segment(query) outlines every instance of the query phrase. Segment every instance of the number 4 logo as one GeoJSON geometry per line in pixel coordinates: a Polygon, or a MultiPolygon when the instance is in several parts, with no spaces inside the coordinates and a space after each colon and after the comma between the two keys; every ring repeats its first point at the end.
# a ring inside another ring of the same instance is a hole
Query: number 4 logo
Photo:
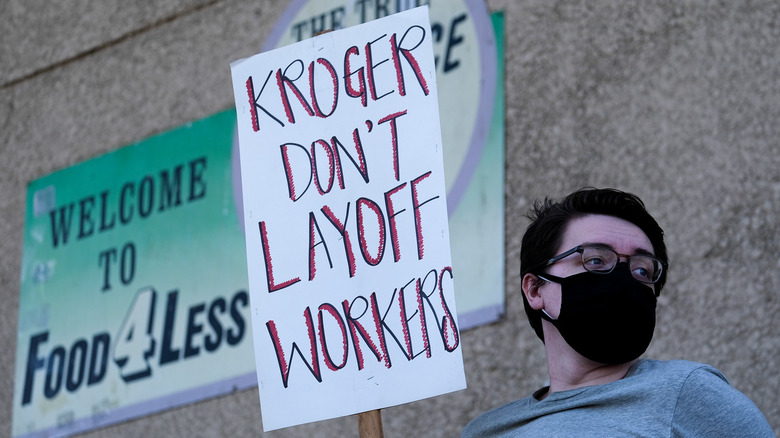
{"type": "Polygon", "coordinates": [[[125,382],[129,382],[150,376],[153,372],[148,359],[154,355],[156,342],[152,334],[156,299],[156,292],[151,286],[138,291],[121,326],[114,346],[113,359],[119,368],[120,375],[125,382]]]}

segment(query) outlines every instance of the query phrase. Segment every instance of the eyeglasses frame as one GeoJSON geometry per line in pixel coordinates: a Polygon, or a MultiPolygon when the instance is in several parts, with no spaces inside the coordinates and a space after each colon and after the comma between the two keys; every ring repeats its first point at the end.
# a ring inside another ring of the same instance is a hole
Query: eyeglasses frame
{"type": "MultiPolygon", "coordinates": [[[[631,255],[621,254],[606,245],[579,245],[569,250],[535,266],[528,271],[547,281],[544,277],[536,272],[553,264],[577,252],[580,252],[580,262],[583,263],[582,258],[583,251],[587,248],[601,248],[611,251],[617,255],[618,262],[607,271],[593,271],[589,270],[583,265],[586,271],[598,274],[608,274],[612,272],[619,263],[620,257],[625,258],[627,263],[630,264],[631,255]]],[[[645,284],[655,284],[660,280],[663,273],[668,267],[668,263],[650,254],[635,254],[634,256],[648,257],[660,263],[661,269],[656,279],[650,282],[644,281],[634,278],[638,281],[645,284]]]]}

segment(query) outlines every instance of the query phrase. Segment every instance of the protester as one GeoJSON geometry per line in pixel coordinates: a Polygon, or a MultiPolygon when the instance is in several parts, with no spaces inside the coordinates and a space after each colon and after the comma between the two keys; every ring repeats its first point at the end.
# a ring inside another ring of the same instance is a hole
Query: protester
{"type": "Polygon", "coordinates": [[[544,342],[550,383],[529,396],[483,414],[468,424],[461,437],[616,437],[620,436],[677,437],[775,437],[774,433],[763,415],[749,399],[730,385],[722,374],[711,366],[687,361],[661,361],[639,358],[648,347],[654,331],[656,300],[667,279],[668,263],[663,231],[637,196],[616,190],[588,188],[572,193],[559,202],[548,200],[536,203],[529,216],[532,221],[521,242],[521,267],[523,299],[527,316],[538,337],[544,342]]]}

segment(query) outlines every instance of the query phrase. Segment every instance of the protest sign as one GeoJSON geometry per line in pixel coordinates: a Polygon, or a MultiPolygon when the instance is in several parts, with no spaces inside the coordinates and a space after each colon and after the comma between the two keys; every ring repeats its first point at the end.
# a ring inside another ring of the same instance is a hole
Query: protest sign
{"type": "Polygon", "coordinates": [[[436,71],[444,160],[444,166],[453,266],[459,273],[456,294],[460,330],[495,321],[504,313],[504,161],[503,66],[503,24],[500,13],[490,13],[484,0],[422,0],[345,2],[341,0],[292,0],[265,40],[261,51],[268,51],[295,43],[328,29],[341,29],[374,20],[424,4],[428,5],[436,71]]]}
{"type": "Polygon", "coordinates": [[[435,71],[427,9],[423,7],[316,37],[231,64],[237,111],[245,233],[253,334],[264,429],[268,430],[400,404],[465,388],[453,284],[456,276],[451,264],[435,71]]]}

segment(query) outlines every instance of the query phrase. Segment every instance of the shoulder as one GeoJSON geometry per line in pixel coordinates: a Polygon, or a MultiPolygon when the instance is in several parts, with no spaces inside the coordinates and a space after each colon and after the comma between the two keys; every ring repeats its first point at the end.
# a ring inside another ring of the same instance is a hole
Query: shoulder
{"type": "Polygon", "coordinates": [[[725,376],[712,366],[705,364],[691,361],[681,360],[671,360],[667,361],[647,359],[642,359],[630,370],[628,376],[645,374],[662,375],[671,377],[684,378],[696,373],[710,375],[726,381],[725,376]]]}
{"type": "Polygon", "coordinates": [[[706,364],[682,360],[674,360],[666,361],[643,359],[633,366],[624,379],[627,383],[633,380],[648,382],[658,386],[658,390],[671,391],[680,391],[697,387],[714,385],[718,387],[730,387],[728,380],[718,369],[706,364]]]}
{"type": "Polygon", "coordinates": [[[508,425],[517,425],[517,423],[523,423],[523,420],[517,417],[522,415],[524,408],[528,406],[531,401],[531,397],[527,397],[509,403],[481,414],[466,425],[462,432],[461,437],[463,438],[487,436],[499,436],[513,427],[508,425]]]}
{"type": "Polygon", "coordinates": [[[775,436],[765,417],[750,399],[733,387],[719,370],[709,365],[686,361],[647,361],[648,371],[663,374],[675,388],[676,397],[672,420],[672,427],[676,436],[745,436],[768,437],[775,436]]]}
{"type": "MultiPolygon", "coordinates": [[[[705,402],[709,401],[717,404],[721,404],[731,401],[739,401],[746,398],[743,394],[730,385],[726,377],[717,369],[709,365],[695,362],[679,360],[668,361],[648,360],[642,360],[626,375],[627,379],[643,377],[647,378],[666,391],[666,396],[672,396],[669,391],[676,392],[677,410],[685,409],[688,402],[699,400],[705,402]]],[[[693,404],[701,406],[701,402],[693,404]]]]}

